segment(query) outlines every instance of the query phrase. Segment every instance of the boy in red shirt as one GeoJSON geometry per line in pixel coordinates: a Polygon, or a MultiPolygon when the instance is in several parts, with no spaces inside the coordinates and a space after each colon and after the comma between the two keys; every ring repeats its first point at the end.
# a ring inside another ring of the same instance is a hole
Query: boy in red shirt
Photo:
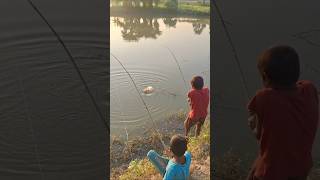
{"type": "Polygon", "coordinates": [[[192,78],[191,83],[192,88],[188,93],[188,99],[191,110],[190,111],[187,118],[184,123],[185,129],[185,136],[187,136],[191,127],[195,125],[196,125],[196,137],[200,134],[201,128],[204,122],[207,115],[207,111],[209,103],[209,89],[206,87],[202,87],[204,86],[204,82],[202,77],[200,76],[196,76],[192,78]]]}
{"type": "Polygon", "coordinates": [[[257,158],[248,177],[248,180],[306,180],[312,165],[312,149],[318,124],[318,97],[317,90],[313,84],[309,81],[302,80],[298,82],[300,71],[299,56],[293,48],[286,46],[275,46],[263,52],[258,61],[258,68],[262,77],[264,88],[258,91],[247,106],[250,114],[249,125],[256,136],[259,146],[259,153],[257,158]]]}

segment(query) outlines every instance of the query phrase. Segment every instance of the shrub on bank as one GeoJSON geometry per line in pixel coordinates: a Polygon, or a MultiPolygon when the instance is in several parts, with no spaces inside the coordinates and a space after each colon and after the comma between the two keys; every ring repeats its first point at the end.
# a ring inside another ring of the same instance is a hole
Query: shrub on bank
{"type": "Polygon", "coordinates": [[[165,3],[165,7],[169,9],[177,10],[178,8],[178,1],[176,0],[166,0],[165,3]]]}

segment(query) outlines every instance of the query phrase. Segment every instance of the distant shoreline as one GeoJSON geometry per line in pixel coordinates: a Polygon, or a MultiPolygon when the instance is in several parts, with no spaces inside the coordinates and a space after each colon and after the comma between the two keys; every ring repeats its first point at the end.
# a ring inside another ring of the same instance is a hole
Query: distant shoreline
{"type": "Polygon", "coordinates": [[[119,16],[119,17],[123,16],[127,17],[134,16],[144,16],[149,17],[147,16],[154,17],[173,17],[171,16],[178,17],[186,17],[191,18],[189,17],[200,18],[210,18],[210,12],[208,13],[202,13],[193,11],[183,10],[179,10],[179,9],[176,11],[168,9],[162,8],[143,8],[141,7],[135,8],[115,7],[110,7],[110,16],[119,16]]]}

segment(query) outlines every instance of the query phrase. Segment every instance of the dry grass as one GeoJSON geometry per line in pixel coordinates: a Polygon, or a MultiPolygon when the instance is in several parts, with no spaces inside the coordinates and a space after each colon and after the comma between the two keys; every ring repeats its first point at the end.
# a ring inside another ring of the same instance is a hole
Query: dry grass
{"type": "MultiPolygon", "coordinates": [[[[210,156],[209,158],[210,152],[210,124],[208,119],[204,125],[202,132],[198,138],[191,137],[189,140],[188,149],[192,155],[192,164],[190,168],[191,179],[195,180],[200,179],[202,180],[209,179],[210,175],[210,156]]],[[[130,180],[146,179],[161,180],[162,178],[150,162],[145,158],[147,151],[151,149],[155,149],[159,152],[162,152],[163,149],[160,147],[161,145],[156,135],[152,135],[149,142],[150,144],[154,143],[160,146],[153,148],[146,148],[144,153],[143,158],[132,160],[126,168],[116,168],[112,169],[111,179],[130,180]],[[154,140],[154,142],[150,141],[154,140]]],[[[133,143],[130,149],[132,150],[131,153],[137,153],[135,150],[141,146],[142,146],[140,141],[133,143]],[[135,145],[138,143],[140,145],[135,145]]],[[[183,119],[185,115],[179,114],[170,117],[172,118],[183,119]]],[[[169,136],[167,140],[169,140],[169,136]]]]}
{"type": "Polygon", "coordinates": [[[196,138],[194,137],[190,137],[189,139],[188,148],[191,153],[192,151],[192,156],[196,159],[201,159],[205,157],[210,156],[210,123],[207,121],[206,121],[201,132],[200,136],[196,138]]]}
{"type": "MultiPolygon", "coordinates": [[[[219,157],[214,160],[214,164],[215,170],[214,176],[216,180],[246,180],[250,167],[252,163],[252,159],[243,157],[231,150],[227,151],[222,157],[219,157]]],[[[320,178],[320,161],[316,161],[314,167],[311,171],[309,175],[308,180],[319,180],[320,178]]]]}
{"type": "Polygon", "coordinates": [[[231,150],[227,152],[221,157],[216,158],[214,163],[215,171],[214,176],[215,176],[217,180],[242,180],[246,179],[249,168],[251,168],[246,165],[245,161],[249,161],[247,159],[245,160],[241,159],[240,156],[231,150]]]}
{"type": "Polygon", "coordinates": [[[137,160],[131,161],[129,166],[127,170],[118,178],[121,180],[131,180],[150,179],[162,179],[160,175],[152,165],[147,159],[143,159],[141,160],[137,160]]]}
{"type": "MultiPolygon", "coordinates": [[[[161,180],[162,178],[149,161],[145,158],[149,149],[154,149],[158,152],[162,152],[163,149],[158,135],[154,133],[150,133],[150,135],[143,138],[138,138],[129,142],[125,143],[115,138],[112,140],[114,153],[110,155],[117,158],[111,158],[111,165],[115,166],[111,169],[111,180],[135,180],[142,179],[161,180]]],[[[209,120],[207,120],[199,137],[197,138],[191,137],[189,140],[188,149],[192,154],[192,163],[190,169],[191,179],[196,180],[204,180],[209,179],[210,173],[210,135],[209,120]]],[[[214,172],[213,177],[217,180],[245,180],[251,165],[252,159],[241,156],[232,150],[230,150],[221,157],[214,158],[214,172]]],[[[311,172],[308,180],[320,180],[320,161],[315,160],[314,167],[311,172]]],[[[182,112],[169,115],[168,121],[173,121],[181,124],[186,115],[182,112]]],[[[166,134],[164,140],[168,143],[172,134],[166,134]]]]}

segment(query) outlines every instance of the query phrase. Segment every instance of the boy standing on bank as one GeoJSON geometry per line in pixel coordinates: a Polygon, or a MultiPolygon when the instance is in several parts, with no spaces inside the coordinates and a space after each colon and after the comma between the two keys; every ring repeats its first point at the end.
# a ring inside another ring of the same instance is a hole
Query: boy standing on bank
{"type": "Polygon", "coordinates": [[[185,129],[185,136],[188,136],[189,131],[192,126],[196,125],[196,137],[200,134],[201,128],[205,120],[208,113],[207,111],[209,103],[209,89],[206,87],[204,87],[204,82],[202,77],[200,76],[196,76],[192,78],[191,83],[192,88],[188,93],[188,99],[190,107],[190,111],[187,118],[184,123],[185,129]]]}

